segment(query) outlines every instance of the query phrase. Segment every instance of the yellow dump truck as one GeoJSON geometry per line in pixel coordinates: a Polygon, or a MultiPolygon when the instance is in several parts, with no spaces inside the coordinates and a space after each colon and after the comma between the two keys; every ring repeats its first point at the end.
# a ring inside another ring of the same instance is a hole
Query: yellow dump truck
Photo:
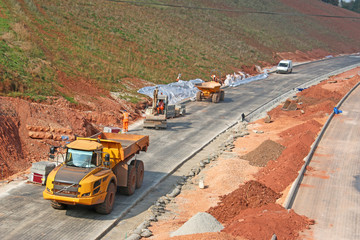
{"type": "Polygon", "coordinates": [[[221,85],[220,83],[213,81],[209,82],[205,82],[198,84],[195,85],[199,90],[196,95],[196,101],[201,101],[205,99],[211,99],[213,103],[218,103],[219,101],[223,101],[225,96],[225,93],[223,89],[220,89],[221,85]]]}
{"type": "Polygon", "coordinates": [[[51,200],[51,206],[56,209],[65,209],[67,205],[93,205],[98,213],[104,214],[108,214],[112,211],[115,199],[117,189],[127,195],[132,195],[136,188],[140,188],[142,184],[144,175],[144,163],[140,160],[130,160],[141,151],[146,151],[149,145],[149,137],[140,135],[111,133],[99,133],[88,138],[83,138],[79,137],[74,141],[66,145],[66,150],[65,161],[49,173],[46,183],[46,188],[43,192],[44,199],[51,200]]]}

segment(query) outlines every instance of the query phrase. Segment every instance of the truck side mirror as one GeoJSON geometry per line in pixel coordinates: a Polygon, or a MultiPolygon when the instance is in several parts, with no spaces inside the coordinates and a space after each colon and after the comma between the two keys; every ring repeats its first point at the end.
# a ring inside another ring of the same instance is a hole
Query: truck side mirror
{"type": "Polygon", "coordinates": [[[104,166],[109,167],[110,167],[110,155],[107,153],[105,156],[104,161],[105,159],[104,163],[104,166]]]}

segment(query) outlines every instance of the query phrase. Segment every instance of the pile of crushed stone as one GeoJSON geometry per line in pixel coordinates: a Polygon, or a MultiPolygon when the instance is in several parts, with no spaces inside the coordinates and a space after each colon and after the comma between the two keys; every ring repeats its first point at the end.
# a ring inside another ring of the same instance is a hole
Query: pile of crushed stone
{"type": "Polygon", "coordinates": [[[176,236],[193,234],[200,233],[215,232],[219,232],[223,229],[224,229],[223,225],[214,218],[211,214],[204,212],[198,212],[197,214],[192,217],[177,230],[170,234],[171,238],[172,237],[176,236]]]}
{"type": "Polygon", "coordinates": [[[241,156],[241,159],[248,160],[251,165],[256,166],[263,167],[271,160],[275,160],[280,156],[282,152],[285,148],[284,146],[271,140],[266,140],[259,146],[254,150],[250,152],[245,155],[241,156]]]}

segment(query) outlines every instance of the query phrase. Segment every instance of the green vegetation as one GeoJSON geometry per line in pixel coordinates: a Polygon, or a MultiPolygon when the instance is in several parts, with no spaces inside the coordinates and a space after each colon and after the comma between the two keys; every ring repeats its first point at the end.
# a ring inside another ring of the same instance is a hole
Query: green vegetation
{"type": "MultiPolygon", "coordinates": [[[[324,45],[319,39],[329,36],[335,41],[346,41],[355,46],[359,45],[359,40],[337,34],[333,29],[328,29],[318,23],[316,19],[293,16],[246,14],[205,10],[174,8],[162,6],[124,4],[105,0],[23,0],[0,0],[0,93],[14,96],[27,96],[39,101],[50,94],[63,96],[72,103],[76,103],[73,97],[63,94],[64,89],[72,91],[70,83],[60,81],[59,72],[75,83],[79,78],[97,81],[98,85],[110,91],[118,89],[125,93],[122,98],[131,102],[137,102],[136,86],[125,86],[125,79],[138,78],[155,84],[172,83],[180,72],[183,79],[207,78],[211,69],[216,68],[227,74],[246,65],[260,64],[264,62],[277,63],[276,52],[307,51],[318,48],[325,48],[331,51],[331,46],[324,45]],[[318,36],[310,35],[315,31],[318,36]]],[[[187,6],[230,9],[285,12],[295,11],[277,0],[259,0],[255,1],[237,0],[228,0],[220,2],[215,0],[197,1],[183,0],[181,4],[187,6]]],[[[160,1],[152,0],[156,3],[180,4],[178,0],[160,1]]]]}
{"type": "Polygon", "coordinates": [[[352,11],[360,13],[360,0],[354,0],[349,2],[341,1],[342,7],[352,11]]]}

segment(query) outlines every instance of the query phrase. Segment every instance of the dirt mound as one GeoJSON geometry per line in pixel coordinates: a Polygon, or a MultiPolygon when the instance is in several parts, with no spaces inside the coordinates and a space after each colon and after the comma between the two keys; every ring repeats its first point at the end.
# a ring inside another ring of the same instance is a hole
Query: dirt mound
{"type": "Polygon", "coordinates": [[[314,223],[314,221],[297,214],[292,210],[285,209],[278,204],[271,203],[257,208],[246,209],[240,212],[222,232],[228,233],[234,236],[241,236],[249,240],[266,239],[270,239],[275,233],[278,239],[298,239],[299,233],[302,230],[307,228],[314,223]]]}
{"type": "Polygon", "coordinates": [[[262,167],[266,166],[267,162],[271,160],[276,160],[281,154],[285,147],[280,144],[275,142],[271,140],[265,140],[261,145],[251,152],[247,154],[240,157],[241,158],[249,161],[250,164],[254,166],[258,166],[262,167]]]}
{"type": "Polygon", "coordinates": [[[256,181],[248,181],[237,189],[229,194],[220,197],[221,202],[215,207],[210,208],[207,212],[209,213],[222,223],[226,223],[230,221],[234,217],[238,215],[242,210],[249,208],[254,208],[262,206],[270,203],[274,203],[282,194],[277,193],[263,184],[256,181]]]}
{"type": "Polygon", "coordinates": [[[251,75],[255,75],[259,74],[259,73],[255,65],[248,66],[244,65],[241,66],[241,71],[245,72],[246,73],[251,75]]]}

